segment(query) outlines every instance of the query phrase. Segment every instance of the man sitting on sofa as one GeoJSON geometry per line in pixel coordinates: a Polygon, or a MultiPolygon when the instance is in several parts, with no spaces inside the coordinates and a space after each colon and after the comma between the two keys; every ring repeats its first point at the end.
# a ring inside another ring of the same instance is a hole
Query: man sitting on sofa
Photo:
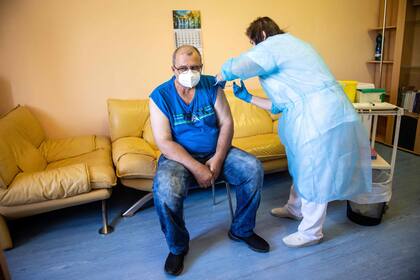
{"type": "Polygon", "coordinates": [[[229,106],[221,86],[215,86],[215,80],[213,76],[200,75],[203,66],[200,53],[194,46],[183,45],[174,51],[172,70],[174,74],[172,78],[155,89],[150,96],[150,113],[152,129],[156,143],[162,153],[154,179],[153,188],[155,206],[170,252],[165,263],[165,272],[174,275],[178,275],[182,272],[184,257],[188,252],[189,246],[189,234],[185,226],[183,211],[183,203],[190,186],[197,185],[204,188],[211,186],[218,177],[222,178],[236,187],[237,208],[228,235],[232,240],[245,242],[250,248],[258,252],[269,252],[269,244],[263,239],[254,233],[256,214],[260,201],[260,195],[263,182],[263,170],[260,162],[254,156],[231,146],[233,134],[233,122],[229,106]]]}

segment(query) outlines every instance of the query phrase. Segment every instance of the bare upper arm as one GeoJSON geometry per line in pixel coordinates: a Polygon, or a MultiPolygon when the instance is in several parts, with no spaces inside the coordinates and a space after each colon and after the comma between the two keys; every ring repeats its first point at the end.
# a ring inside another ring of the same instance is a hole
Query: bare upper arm
{"type": "Polygon", "coordinates": [[[149,102],[150,117],[152,130],[155,141],[158,146],[162,143],[162,141],[168,140],[172,140],[172,135],[169,121],[166,116],[165,116],[151,98],[149,102]]]}
{"type": "Polygon", "coordinates": [[[229,104],[226,97],[224,92],[223,89],[219,88],[217,94],[217,98],[215,104],[215,109],[219,124],[220,127],[226,124],[233,124],[233,121],[229,104]]]}

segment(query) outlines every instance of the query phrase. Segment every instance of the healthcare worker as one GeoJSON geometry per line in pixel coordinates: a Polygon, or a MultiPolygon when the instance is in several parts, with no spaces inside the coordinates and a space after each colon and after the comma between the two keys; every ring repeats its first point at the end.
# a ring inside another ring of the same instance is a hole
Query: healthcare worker
{"type": "Polygon", "coordinates": [[[236,97],[274,113],[282,113],[279,123],[279,135],[286,148],[289,170],[293,180],[289,200],[285,206],[270,210],[274,216],[301,220],[298,231],[283,238],[283,242],[290,247],[302,247],[319,243],[323,237],[322,227],[326,216],[327,203],[334,200],[347,200],[361,193],[371,192],[371,155],[368,135],[352,105],[320,56],[310,45],[288,33],[283,32],[273,20],[266,16],[253,21],[247,29],[246,34],[254,46],[248,51],[235,58],[228,59],[223,65],[221,71],[217,76],[218,82],[240,79],[244,80],[258,75],[261,84],[269,99],[261,98],[250,94],[241,80],[241,87],[234,83],[233,88],[236,97]]]}

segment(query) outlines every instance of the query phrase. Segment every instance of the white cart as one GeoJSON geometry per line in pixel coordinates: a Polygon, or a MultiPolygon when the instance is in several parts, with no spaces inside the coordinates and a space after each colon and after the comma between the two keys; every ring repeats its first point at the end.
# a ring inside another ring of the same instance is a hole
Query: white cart
{"type": "MultiPolygon", "coordinates": [[[[372,161],[372,192],[368,193],[362,194],[351,200],[348,205],[352,210],[356,209],[355,219],[366,223],[366,225],[374,225],[380,223],[382,215],[385,210],[386,204],[390,201],[392,193],[392,184],[395,167],[401,118],[404,113],[403,109],[389,103],[354,103],[355,110],[361,115],[364,124],[370,133],[371,147],[375,148],[375,143],[377,124],[379,116],[396,116],[395,128],[391,160],[389,163],[378,154],[376,159],[372,161]]],[[[352,221],[359,223],[349,216],[349,211],[347,214],[352,221]]]]}

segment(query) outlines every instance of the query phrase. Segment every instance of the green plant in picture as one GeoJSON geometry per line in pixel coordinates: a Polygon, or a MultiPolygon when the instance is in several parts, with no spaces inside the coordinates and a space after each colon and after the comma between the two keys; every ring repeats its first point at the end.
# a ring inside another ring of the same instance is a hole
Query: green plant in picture
{"type": "Polygon", "coordinates": [[[173,20],[174,28],[177,29],[197,29],[201,28],[201,22],[200,11],[196,10],[174,10],[173,13],[173,20]]]}

